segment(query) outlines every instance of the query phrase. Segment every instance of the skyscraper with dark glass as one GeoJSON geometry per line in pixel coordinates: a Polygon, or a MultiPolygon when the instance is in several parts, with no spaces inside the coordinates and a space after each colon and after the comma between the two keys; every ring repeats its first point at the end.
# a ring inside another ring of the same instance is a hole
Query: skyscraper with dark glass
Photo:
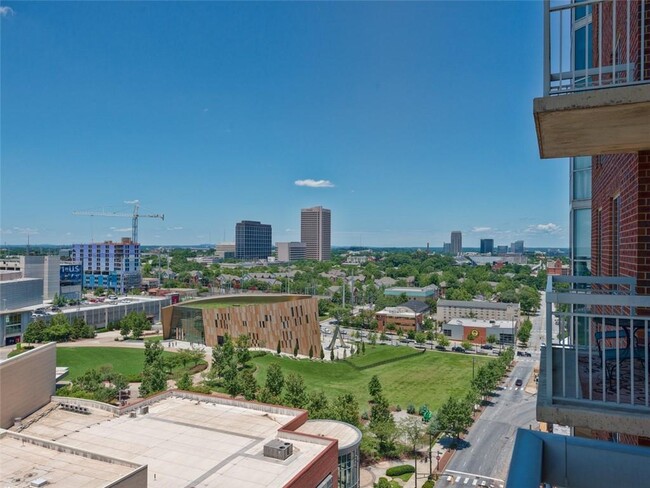
{"type": "Polygon", "coordinates": [[[263,224],[258,221],[251,221],[245,220],[236,224],[235,235],[235,257],[238,259],[266,259],[271,255],[272,245],[272,228],[270,224],[263,224]]]}

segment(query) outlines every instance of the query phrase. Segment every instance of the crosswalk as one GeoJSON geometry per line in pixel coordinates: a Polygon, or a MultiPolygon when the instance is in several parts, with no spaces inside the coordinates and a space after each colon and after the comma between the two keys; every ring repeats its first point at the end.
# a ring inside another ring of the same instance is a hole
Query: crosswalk
{"type": "Polygon", "coordinates": [[[447,471],[444,476],[448,484],[453,485],[482,488],[504,488],[504,481],[497,479],[488,477],[484,477],[467,473],[456,472],[452,471],[447,471]]]}

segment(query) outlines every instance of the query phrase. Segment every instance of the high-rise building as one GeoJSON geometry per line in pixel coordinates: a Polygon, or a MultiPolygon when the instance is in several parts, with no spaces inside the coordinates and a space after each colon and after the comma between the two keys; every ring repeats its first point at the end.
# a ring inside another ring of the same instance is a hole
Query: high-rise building
{"type": "Polygon", "coordinates": [[[510,252],[514,254],[524,254],[524,241],[522,240],[517,240],[519,241],[512,242],[510,246],[510,252]]]}
{"type": "Polygon", "coordinates": [[[277,251],[277,255],[278,261],[287,262],[302,260],[306,259],[306,251],[307,245],[303,242],[276,242],[277,251]]]}
{"type": "Polygon", "coordinates": [[[546,297],[546,345],[542,349],[536,413],[538,420],[551,425],[558,423],[570,427],[571,437],[520,430],[517,435],[507,486],[554,486],[573,487],[638,486],[639,480],[650,479],[650,448],[650,421],[650,378],[647,359],[650,355],[650,252],[646,224],[650,218],[650,205],[647,194],[650,177],[650,11],[645,0],[622,1],[596,0],[592,2],[544,2],[544,95],[534,100],[533,109],[541,158],[570,158],[571,276],[550,276],[546,297]],[[530,455],[533,444],[539,455],[530,455]],[[556,459],[562,459],[560,470],[556,459]]]}
{"type": "Polygon", "coordinates": [[[258,221],[251,221],[245,220],[236,224],[235,235],[235,257],[238,259],[266,259],[271,255],[272,247],[272,228],[270,224],[263,224],[258,221]]]}
{"type": "Polygon", "coordinates": [[[507,254],[508,252],[509,247],[505,245],[498,245],[496,251],[496,252],[498,255],[507,254]]]}
{"type": "Polygon", "coordinates": [[[462,231],[451,231],[451,254],[456,255],[462,254],[462,231]]]}
{"type": "Polygon", "coordinates": [[[124,293],[129,290],[139,288],[141,283],[140,258],[140,244],[132,242],[131,238],[122,238],[121,242],[108,241],[103,243],[77,244],[73,245],[73,261],[82,263],[83,272],[83,288],[101,288],[110,289],[120,293],[124,293]]]}
{"type": "Polygon", "coordinates": [[[443,251],[441,251],[445,254],[451,254],[451,243],[445,243],[447,242],[443,243],[443,251]]]}
{"type": "Polygon", "coordinates": [[[320,206],[316,207],[301,209],[301,241],[307,245],[306,250],[306,259],[322,261],[330,260],[331,256],[331,211],[320,206]]]}
{"type": "Polygon", "coordinates": [[[481,239],[480,242],[480,253],[483,254],[491,254],[494,250],[494,239],[481,239]]]}

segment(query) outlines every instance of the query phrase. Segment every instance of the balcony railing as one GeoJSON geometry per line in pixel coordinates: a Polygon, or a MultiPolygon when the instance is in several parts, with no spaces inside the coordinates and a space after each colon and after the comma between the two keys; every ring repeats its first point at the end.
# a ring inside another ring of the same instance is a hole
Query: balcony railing
{"type": "Polygon", "coordinates": [[[539,384],[546,402],[554,406],[561,405],[596,408],[602,412],[611,411],[625,411],[630,414],[650,414],[650,394],[648,369],[650,365],[650,296],[637,296],[635,278],[619,277],[587,277],[549,276],[546,293],[546,346],[542,360],[542,377],[539,384]]]}
{"type": "Polygon", "coordinates": [[[650,63],[647,57],[650,51],[646,45],[650,32],[650,0],[585,0],[581,1],[561,0],[544,0],[544,96],[555,95],[650,82],[650,63]]]}

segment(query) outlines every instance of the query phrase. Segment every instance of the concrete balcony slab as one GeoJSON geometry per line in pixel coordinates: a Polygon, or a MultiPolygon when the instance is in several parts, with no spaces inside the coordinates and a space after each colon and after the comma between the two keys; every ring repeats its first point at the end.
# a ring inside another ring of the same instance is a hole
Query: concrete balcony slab
{"type": "Polygon", "coordinates": [[[587,91],[563,95],[534,98],[533,109],[539,145],[540,157],[544,159],[617,153],[637,152],[650,149],[650,84],[635,85],[587,91]]]}

